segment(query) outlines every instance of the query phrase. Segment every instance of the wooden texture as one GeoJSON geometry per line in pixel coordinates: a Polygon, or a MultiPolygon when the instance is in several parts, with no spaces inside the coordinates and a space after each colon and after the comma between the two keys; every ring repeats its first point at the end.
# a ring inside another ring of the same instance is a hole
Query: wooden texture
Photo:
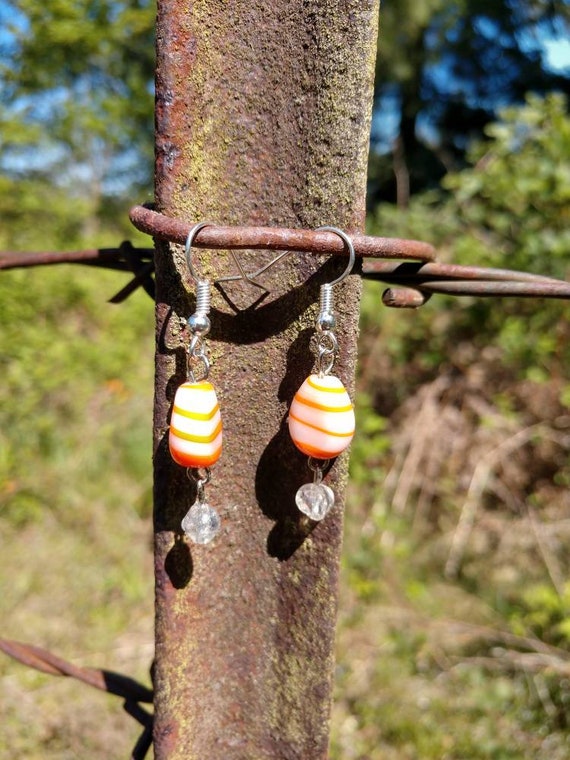
{"type": "MultiPolygon", "coordinates": [[[[180,247],[159,243],[156,256],[157,336],[155,422],[155,541],[156,579],[155,756],[158,760],[317,759],[327,757],[334,660],[334,640],[347,456],[340,456],[325,479],[336,491],[339,504],[321,524],[310,524],[294,507],[296,489],[311,478],[306,459],[292,444],[285,423],[289,403],[314,364],[309,345],[316,318],[319,286],[343,271],[342,257],[289,256],[261,277],[270,292],[241,283],[228,283],[213,290],[210,380],[217,389],[224,426],[224,449],[207,488],[208,501],[222,514],[222,532],[209,546],[189,546],[181,539],[179,523],[195,496],[183,469],[170,460],[167,444],[169,415],[176,387],[184,380],[185,354],[181,324],[193,310],[193,288],[180,247]]],[[[361,233],[364,225],[366,174],[378,13],[377,0],[263,0],[181,2],[158,0],[157,69],[156,210],[182,220],[202,220],[222,224],[313,228],[326,223],[361,233]]],[[[354,385],[360,280],[357,272],[335,290],[340,356],[334,370],[352,394],[354,385]]],[[[198,249],[194,254],[194,267],[211,278],[234,273],[231,257],[198,249]]],[[[261,252],[243,255],[248,269],[255,269],[266,259],[261,252]]]]}

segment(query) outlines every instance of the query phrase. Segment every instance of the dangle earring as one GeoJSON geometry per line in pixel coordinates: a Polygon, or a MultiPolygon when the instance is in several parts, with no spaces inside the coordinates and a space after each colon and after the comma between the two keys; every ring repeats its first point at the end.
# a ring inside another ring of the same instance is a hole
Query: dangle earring
{"type": "Polygon", "coordinates": [[[187,468],[187,476],[197,484],[197,498],[182,521],[181,526],[186,536],[197,544],[205,544],[211,541],[220,530],[220,516],[206,501],[205,488],[211,477],[210,469],[220,457],[222,448],[222,423],[215,389],[208,379],[210,366],[203,341],[210,329],[209,311],[210,307],[210,281],[196,276],[191,259],[191,249],[195,234],[208,223],[199,223],[190,230],[185,247],[187,265],[196,285],[196,311],[188,318],[187,325],[191,337],[187,352],[187,379],[176,391],[170,425],[169,438],[169,448],[174,461],[187,468]]]}
{"type": "Polygon", "coordinates": [[[331,231],[341,237],[349,253],[349,263],[343,274],[333,282],[320,286],[320,312],[317,319],[314,340],[317,357],[317,373],[309,376],[296,393],[290,408],[288,422],[290,435],[296,447],[309,457],[308,466],[313,472],[313,482],[304,484],[298,490],[295,498],[298,509],[315,521],[322,520],[334,505],[335,497],[333,490],[322,482],[324,472],[331,459],[337,456],[349,446],[355,432],[355,417],[352,402],[341,380],[331,373],[339,349],[334,330],[336,323],[333,301],[333,287],[343,281],[351,272],[355,259],[354,247],[350,238],[341,230],[335,227],[325,226],[317,229],[331,231]]]}

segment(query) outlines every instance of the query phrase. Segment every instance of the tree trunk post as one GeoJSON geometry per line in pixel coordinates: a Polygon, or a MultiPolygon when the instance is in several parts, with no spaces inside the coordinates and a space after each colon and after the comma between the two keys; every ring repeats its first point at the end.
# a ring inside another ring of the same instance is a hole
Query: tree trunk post
{"type": "MultiPolygon", "coordinates": [[[[337,494],[337,505],[322,523],[312,524],[299,513],[293,500],[298,487],[312,478],[306,460],[291,444],[285,421],[291,399],[315,362],[309,346],[318,310],[319,286],[337,276],[347,261],[290,254],[264,277],[270,294],[237,283],[213,290],[210,335],[211,381],[217,389],[224,425],[224,451],[207,488],[208,501],[221,512],[221,533],[209,546],[188,545],[181,537],[180,520],[195,499],[195,488],[168,453],[168,425],[174,392],[185,376],[185,347],[181,328],[194,306],[194,289],[180,247],[159,243],[156,252],[157,336],[154,436],[156,615],[155,706],[155,756],[158,760],[317,759],[327,757],[334,660],[334,641],[347,457],[341,455],[326,478],[337,494]]],[[[156,204],[160,212],[190,222],[311,228],[332,223],[348,232],[361,232],[364,224],[366,176],[378,15],[378,0],[246,0],[186,3],[159,0],[157,28],[156,133],[156,204]]],[[[353,392],[360,288],[359,267],[335,292],[340,352],[334,371],[353,392]]],[[[195,267],[213,280],[232,271],[229,254],[199,251],[194,254],[195,267]]]]}

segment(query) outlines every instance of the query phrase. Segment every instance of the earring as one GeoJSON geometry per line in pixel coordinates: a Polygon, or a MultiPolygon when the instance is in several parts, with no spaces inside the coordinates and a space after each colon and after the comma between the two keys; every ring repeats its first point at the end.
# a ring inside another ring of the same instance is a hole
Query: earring
{"type": "Polygon", "coordinates": [[[333,308],[333,287],[343,281],[351,272],[355,259],[354,247],[350,238],[341,230],[334,227],[325,226],[317,229],[331,231],[341,237],[349,253],[349,263],[343,274],[333,282],[320,286],[320,312],[317,319],[314,340],[317,358],[317,372],[306,379],[295,395],[289,411],[288,424],[290,435],[296,447],[309,457],[308,466],[313,472],[313,482],[304,484],[298,490],[295,498],[298,509],[315,521],[322,520],[334,505],[335,497],[333,490],[322,482],[324,472],[332,458],[336,457],[349,446],[355,432],[355,417],[352,402],[341,380],[331,373],[338,351],[338,345],[334,332],[336,321],[333,308]]]}
{"type": "Polygon", "coordinates": [[[187,351],[187,379],[176,391],[171,418],[169,436],[169,448],[174,461],[187,468],[187,476],[197,484],[197,498],[182,521],[181,526],[186,536],[197,544],[208,544],[220,530],[220,516],[206,501],[205,487],[211,480],[211,468],[220,458],[222,447],[222,422],[216,392],[212,384],[208,380],[210,366],[203,341],[210,329],[209,311],[210,307],[210,281],[197,277],[191,261],[191,247],[197,232],[208,224],[200,222],[189,231],[185,251],[188,268],[196,286],[196,311],[187,319],[187,326],[191,337],[187,351]]]}

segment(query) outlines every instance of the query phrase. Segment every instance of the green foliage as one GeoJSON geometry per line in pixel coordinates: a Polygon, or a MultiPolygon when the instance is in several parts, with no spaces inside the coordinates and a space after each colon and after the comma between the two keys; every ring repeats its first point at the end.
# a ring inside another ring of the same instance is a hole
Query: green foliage
{"type": "MultiPolygon", "coordinates": [[[[149,488],[150,436],[148,425],[141,416],[141,407],[150,412],[151,385],[151,358],[142,374],[135,347],[139,344],[143,356],[152,357],[150,305],[141,294],[122,309],[100,307],[103,294],[117,287],[116,276],[69,267],[33,271],[23,270],[3,273],[0,279],[0,295],[3,305],[0,323],[3,347],[0,360],[3,381],[0,393],[2,457],[0,464],[0,480],[5,484],[2,511],[5,517],[18,524],[37,518],[43,509],[48,509],[61,520],[71,523],[88,519],[88,513],[78,509],[82,487],[93,497],[102,480],[121,482],[125,477],[134,484],[146,481],[149,488]],[[69,489],[64,487],[73,470],[78,478],[69,489]],[[123,424],[118,428],[110,421],[121,418],[123,424]],[[144,392],[141,397],[141,377],[145,377],[144,392]]],[[[109,509],[123,497],[108,494],[109,509]]],[[[149,497],[142,490],[137,498],[149,497]]]]}
{"type": "Polygon", "coordinates": [[[386,420],[374,413],[370,399],[366,391],[361,391],[358,395],[355,405],[356,413],[356,424],[361,435],[355,439],[352,446],[351,466],[350,474],[363,486],[373,477],[374,483],[378,475],[377,466],[390,447],[390,439],[386,432],[387,425],[386,420]]]}
{"type": "Polygon", "coordinates": [[[399,203],[406,204],[410,195],[435,186],[447,171],[463,167],[466,148],[473,138],[481,136],[485,125],[496,117],[499,109],[509,104],[521,103],[527,92],[546,93],[558,90],[568,91],[567,72],[555,72],[550,67],[542,46],[545,39],[566,39],[570,21],[570,14],[566,3],[490,1],[486,0],[424,0],[413,2],[407,1],[382,5],[376,80],[376,98],[382,110],[374,121],[373,146],[378,148],[371,156],[371,200],[398,198],[399,203]]]}
{"type": "Polygon", "coordinates": [[[540,638],[554,644],[568,647],[570,643],[570,582],[566,582],[561,589],[554,588],[551,583],[537,583],[524,590],[522,594],[522,603],[513,613],[513,624],[531,631],[540,638]]]}
{"type": "MultiPolygon", "coordinates": [[[[153,363],[153,305],[140,290],[119,307],[104,302],[126,282],[125,275],[72,266],[0,273],[0,372],[0,531],[3,537],[1,614],[3,637],[28,640],[88,665],[102,665],[148,682],[148,665],[152,657],[152,601],[147,580],[152,577],[151,526],[151,438],[153,363]]],[[[56,250],[115,245],[125,238],[148,245],[148,239],[132,230],[126,212],[150,183],[152,164],[152,100],[154,3],[150,2],[57,2],[3,4],[3,46],[0,52],[0,167],[0,211],[3,221],[0,248],[15,250],[56,250]]],[[[123,721],[114,698],[30,672],[3,658],[0,662],[3,720],[0,755],[31,758],[109,757],[114,747],[134,742],[138,729],[127,715],[123,721]],[[36,716],[26,723],[24,714],[36,716]]]]}
{"type": "Polygon", "coordinates": [[[0,180],[0,212],[5,223],[0,230],[0,248],[16,250],[45,250],[48,243],[56,249],[76,246],[82,238],[83,227],[91,215],[93,210],[85,198],[71,198],[66,190],[55,187],[48,182],[35,178],[15,179],[4,175],[0,180]]]}
{"type": "Polygon", "coordinates": [[[68,246],[75,240],[96,235],[99,220],[108,219],[108,205],[116,205],[117,194],[139,194],[143,188],[148,192],[152,174],[154,30],[155,4],[151,1],[84,0],[80,2],[22,0],[4,4],[2,11],[4,47],[0,48],[0,86],[2,109],[0,117],[0,165],[4,177],[0,191],[0,213],[11,222],[9,236],[20,248],[28,244],[25,229],[36,229],[38,220],[50,216],[48,227],[54,228],[54,217],[61,221],[61,236],[68,246]]]}
{"type": "Polygon", "coordinates": [[[466,245],[464,255],[483,265],[495,266],[508,261],[509,268],[524,270],[531,266],[539,273],[563,278],[568,270],[568,253],[570,246],[570,123],[565,97],[553,94],[544,100],[530,95],[525,107],[504,109],[500,121],[489,125],[486,130],[489,141],[475,144],[468,154],[472,169],[446,177],[444,185],[452,194],[459,218],[460,231],[473,239],[472,251],[466,245]]]}
{"type": "MultiPolygon", "coordinates": [[[[429,193],[413,200],[408,210],[395,212],[392,206],[380,206],[370,227],[372,231],[407,237],[430,238],[442,255],[456,263],[516,269],[563,278],[567,276],[570,245],[570,121],[563,96],[553,95],[543,99],[531,96],[525,107],[505,109],[501,121],[488,127],[488,141],[475,143],[469,152],[470,168],[447,176],[443,183],[446,193],[429,193]]],[[[390,316],[390,324],[398,335],[403,328],[402,350],[406,363],[421,352],[421,361],[437,367],[448,362],[463,366],[456,349],[463,347],[466,341],[479,352],[491,344],[500,349],[503,364],[522,377],[532,371],[534,377],[560,375],[570,358],[569,321],[563,318],[566,308],[564,303],[507,298],[500,301],[464,298],[457,301],[437,296],[412,319],[390,316]]],[[[364,324],[375,319],[374,312],[365,311],[364,324]]]]}

